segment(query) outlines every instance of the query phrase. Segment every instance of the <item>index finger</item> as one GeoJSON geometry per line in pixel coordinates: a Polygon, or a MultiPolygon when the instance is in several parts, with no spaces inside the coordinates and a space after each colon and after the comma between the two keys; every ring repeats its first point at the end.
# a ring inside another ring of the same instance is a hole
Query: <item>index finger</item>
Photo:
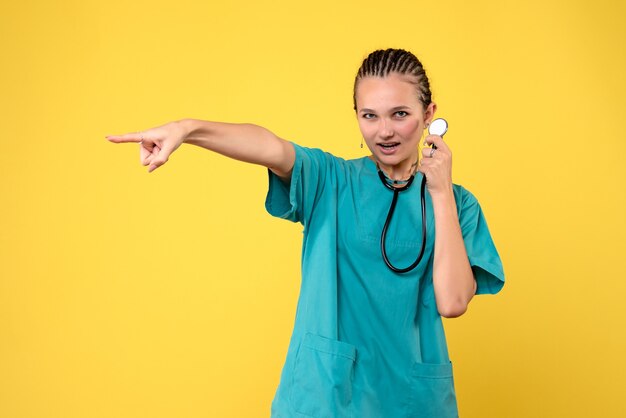
{"type": "Polygon", "coordinates": [[[119,135],[109,135],[105,136],[109,141],[117,143],[130,142],[134,142],[139,143],[143,141],[143,134],[141,133],[127,133],[129,134],[119,135]]]}

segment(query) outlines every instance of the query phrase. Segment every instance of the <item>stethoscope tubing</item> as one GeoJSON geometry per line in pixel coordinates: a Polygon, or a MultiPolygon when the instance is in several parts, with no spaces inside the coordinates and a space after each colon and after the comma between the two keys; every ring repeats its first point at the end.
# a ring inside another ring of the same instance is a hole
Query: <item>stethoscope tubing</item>
{"type": "Polygon", "coordinates": [[[384,177],[384,175],[379,169],[379,175],[385,186],[393,191],[393,196],[392,201],[381,235],[381,251],[385,264],[393,271],[397,273],[405,273],[415,269],[420,262],[423,256],[425,251],[427,235],[426,218],[425,190],[426,180],[425,175],[422,179],[421,188],[422,229],[422,244],[420,252],[414,263],[405,268],[398,268],[393,265],[388,258],[385,244],[387,232],[390,223],[397,203],[399,193],[407,189],[412,183],[415,177],[416,176],[412,175],[405,186],[398,188],[396,188],[388,184],[384,177]]]}
{"type": "MultiPolygon", "coordinates": [[[[425,252],[427,235],[425,194],[426,190],[426,175],[423,176],[421,186],[422,231],[422,244],[420,252],[415,262],[405,268],[398,268],[393,265],[388,258],[385,245],[387,231],[393,215],[400,192],[408,189],[415,177],[415,174],[412,175],[404,186],[397,188],[388,183],[384,174],[380,168],[378,168],[378,173],[381,180],[385,186],[394,192],[391,205],[381,235],[381,252],[385,263],[391,270],[397,273],[405,273],[415,269],[420,262],[425,252]]],[[[445,119],[437,119],[432,123],[441,122],[438,125],[443,131],[435,133],[442,137],[447,131],[448,125],[445,119]],[[441,123],[443,123],[443,127],[440,127],[441,123]]],[[[438,149],[433,143],[432,149],[438,149]]],[[[431,133],[429,128],[429,135],[431,133]]]]}

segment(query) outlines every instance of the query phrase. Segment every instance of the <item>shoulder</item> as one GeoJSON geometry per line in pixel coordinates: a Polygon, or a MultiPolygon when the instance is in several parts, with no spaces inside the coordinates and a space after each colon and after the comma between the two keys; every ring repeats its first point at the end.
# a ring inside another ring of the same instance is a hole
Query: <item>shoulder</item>
{"type": "Polygon", "coordinates": [[[353,168],[358,168],[363,167],[366,163],[367,157],[364,157],[352,159],[346,159],[324,150],[316,147],[312,147],[301,145],[291,141],[288,141],[293,145],[297,159],[306,160],[310,160],[320,165],[325,165],[333,167],[340,170],[349,170],[353,168]]]}
{"type": "Polygon", "coordinates": [[[342,160],[342,158],[336,156],[331,153],[316,147],[310,147],[298,144],[292,141],[289,141],[293,146],[297,156],[302,157],[310,157],[319,159],[332,160],[342,160]]]}
{"type": "Polygon", "coordinates": [[[455,199],[457,205],[457,209],[459,213],[465,208],[471,207],[478,204],[478,201],[474,194],[462,185],[453,183],[453,191],[455,199]]]}

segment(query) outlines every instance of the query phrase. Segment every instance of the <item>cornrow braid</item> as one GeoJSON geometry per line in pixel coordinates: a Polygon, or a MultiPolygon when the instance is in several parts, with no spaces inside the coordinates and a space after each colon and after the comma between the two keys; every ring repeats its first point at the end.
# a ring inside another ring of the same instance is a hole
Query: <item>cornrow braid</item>
{"type": "Polygon", "coordinates": [[[425,110],[432,101],[432,96],[428,79],[422,64],[414,54],[402,49],[394,49],[390,48],[385,50],[377,50],[372,52],[364,60],[356,75],[353,90],[353,104],[355,112],[356,110],[356,90],[360,79],[368,76],[383,77],[387,76],[391,73],[395,73],[410,76],[409,81],[415,85],[419,99],[425,110]]]}

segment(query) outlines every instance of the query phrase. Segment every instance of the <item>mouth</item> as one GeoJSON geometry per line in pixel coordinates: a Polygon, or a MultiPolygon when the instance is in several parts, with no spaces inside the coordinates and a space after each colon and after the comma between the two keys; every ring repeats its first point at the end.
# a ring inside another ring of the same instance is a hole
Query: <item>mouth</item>
{"type": "Polygon", "coordinates": [[[377,147],[385,154],[390,154],[394,153],[397,148],[399,147],[400,143],[398,142],[390,142],[386,143],[377,143],[377,147]]]}

